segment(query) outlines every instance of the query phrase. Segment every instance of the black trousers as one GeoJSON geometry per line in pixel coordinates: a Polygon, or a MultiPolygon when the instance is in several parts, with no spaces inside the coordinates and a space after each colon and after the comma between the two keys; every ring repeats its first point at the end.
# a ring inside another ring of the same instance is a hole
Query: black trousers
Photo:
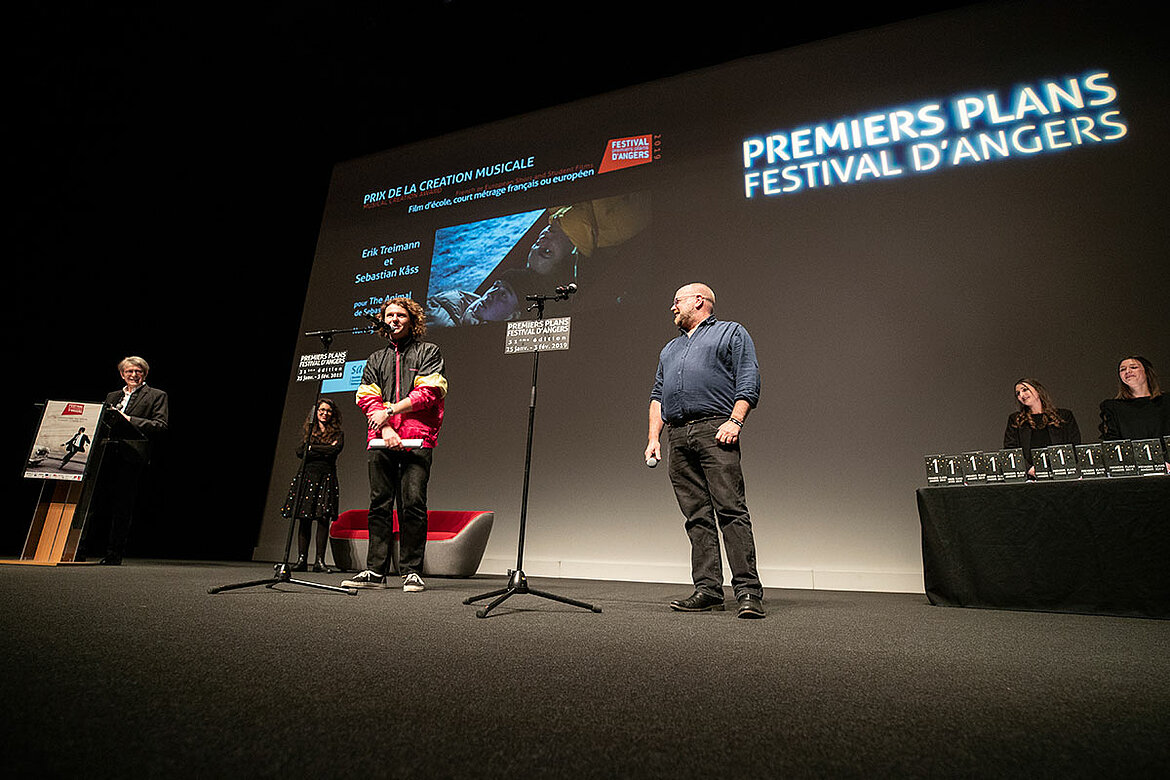
{"type": "Polygon", "coordinates": [[[370,492],[370,506],[368,520],[369,542],[366,568],[384,576],[390,570],[393,539],[393,511],[397,502],[399,506],[399,573],[405,575],[414,572],[421,572],[427,533],[427,490],[433,454],[431,448],[418,448],[406,451],[372,449],[367,451],[370,492]]]}
{"type": "Polygon", "coordinates": [[[104,545],[105,557],[120,561],[124,555],[140,492],[144,485],[145,463],[136,459],[124,458],[115,443],[105,453],[101,466],[94,501],[94,510],[84,532],[80,545],[80,554],[84,556],[96,555],[104,545]]]}
{"type": "Polygon", "coordinates": [[[723,579],[719,537],[721,530],[732,577],[732,584],[736,597],[745,593],[762,597],[763,591],[757,570],[755,544],[746,500],[738,445],[726,446],[716,441],[715,434],[726,417],[671,426],[669,430],[669,473],[678,503],[686,519],[685,528],[691,543],[692,575],[696,591],[723,598],[723,579]]]}

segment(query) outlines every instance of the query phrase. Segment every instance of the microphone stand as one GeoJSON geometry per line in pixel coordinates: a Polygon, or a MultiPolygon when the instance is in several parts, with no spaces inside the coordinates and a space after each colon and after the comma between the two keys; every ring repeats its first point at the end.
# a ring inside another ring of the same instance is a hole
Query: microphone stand
{"type": "MultiPolygon", "coordinates": [[[[289,561],[294,530],[299,518],[304,493],[304,472],[312,445],[306,440],[306,449],[297,473],[297,489],[288,529],[283,561],[274,565],[274,573],[271,577],[211,588],[207,591],[210,595],[227,591],[263,585],[268,588],[284,583],[351,595],[356,595],[357,589],[336,586],[293,578],[289,561]]],[[[372,328],[314,331],[303,334],[308,337],[316,336],[320,338],[325,352],[330,348],[334,336],[338,334],[359,334],[373,332],[372,328]]],[[[316,411],[321,399],[320,380],[318,380],[314,408],[314,427],[317,423],[316,411]]]]}
{"type": "MultiPolygon", "coordinates": [[[[463,603],[468,604],[494,597],[492,602],[476,611],[477,618],[486,618],[488,613],[513,595],[528,594],[601,613],[601,608],[584,602],[557,595],[529,587],[523,568],[523,559],[531,462],[535,410],[536,405],[538,368],[540,349],[533,351],[532,384],[529,409],[526,450],[516,569],[508,571],[509,579],[507,587],[464,599],[463,603]]],[[[576,291],[576,284],[557,289],[557,295],[530,295],[525,298],[532,303],[527,310],[537,309],[536,320],[543,320],[545,304],[547,300],[567,300],[570,294],[576,291]]]]}

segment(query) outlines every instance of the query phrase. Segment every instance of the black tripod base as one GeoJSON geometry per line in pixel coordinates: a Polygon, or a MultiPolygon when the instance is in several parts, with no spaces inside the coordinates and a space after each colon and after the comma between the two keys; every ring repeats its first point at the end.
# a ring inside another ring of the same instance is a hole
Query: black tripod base
{"type": "Polygon", "coordinates": [[[509,571],[509,585],[504,588],[464,599],[463,604],[471,604],[478,601],[490,598],[495,598],[492,602],[476,611],[476,617],[481,618],[486,618],[488,613],[513,595],[520,594],[527,594],[570,605],[590,610],[595,613],[602,613],[601,608],[584,602],[530,588],[528,585],[526,576],[522,570],[509,571]]]}
{"type": "Polygon", "coordinates": [[[291,575],[291,569],[288,562],[274,565],[274,575],[268,578],[216,587],[208,589],[208,594],[215,594],[231,590],[260,586],[271,588],[281,583],[285,583],[352,595],[356,595],[358,591],[354,588],[346,588],[308,581],[293,579],[291,575]]]}

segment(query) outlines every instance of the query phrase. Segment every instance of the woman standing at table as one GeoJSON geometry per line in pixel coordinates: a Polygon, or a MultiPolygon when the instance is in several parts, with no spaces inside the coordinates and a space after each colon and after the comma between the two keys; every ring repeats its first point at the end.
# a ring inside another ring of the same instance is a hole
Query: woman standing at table
{"type": "Polygon", "coordinates": [[[1056,408],[1049,393],[1043,385],[1034,379],[1025,378],[1017,381],[1014,389],[1018,410],[1009,416],[1004,435],[1004,449],[1021,448],[1028,467],[1028,476],[1035,478],[1035,470],[1031,454],[1033,450],[1060,444],[1081,444],[1081,437],[1077,422],[1071,410],[1056,408]]]}
{"type": "Polygon", "coordinates": [[[1103,440],[1159,438],[1170,435],[1170,405],[1163,394],[1153,366],[1145,357],[1135,355],[1123,358],[1118,365],[1118,392],[1114,398],[1102,401],[1100,405],[1101,422],[1100,429],[1103,440]]]}
{"type": "Polygon", "coordinates": [[[282,510],[282,516],[300,524],[298,531],[298,558],[292,571],[304,571],[308,569],[307,558],[312,523],[317,521],[315,572],[332,572],[325,563],[329,527],[338,515],[339,489],[336,471],[336,460],[344,446],[344,434],[341,428],[341,413],[330,398],[321,398],[310,412],[305,424],[303,439],[296,452],[298,458],[304,459],[303,467],[293,479],[289,488],[288,498],[282,510]],[[301,493],[299,511],[293,518],[299,488],[301,493]]]}

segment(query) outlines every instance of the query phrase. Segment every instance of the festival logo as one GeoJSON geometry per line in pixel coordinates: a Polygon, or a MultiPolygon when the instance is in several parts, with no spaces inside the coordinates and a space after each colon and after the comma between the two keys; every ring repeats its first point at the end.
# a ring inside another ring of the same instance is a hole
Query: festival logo
{"type": "Polygon", "coordinates": [[[656,159],[660,150],[660,138],[652,135],[642,135],[638,136],[609,140],[597,173],[604,173],[649,163],[656,159]]]}

